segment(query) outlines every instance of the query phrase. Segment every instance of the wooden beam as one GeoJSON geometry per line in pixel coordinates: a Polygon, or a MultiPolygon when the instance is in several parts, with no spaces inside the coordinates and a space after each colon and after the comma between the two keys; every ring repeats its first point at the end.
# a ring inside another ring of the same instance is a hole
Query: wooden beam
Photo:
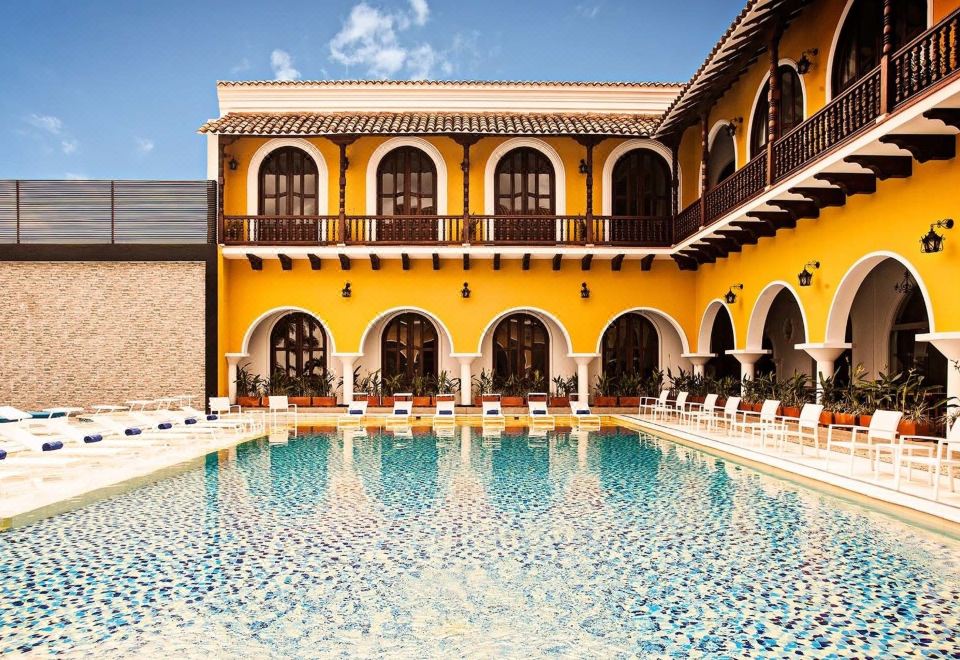
{"type": "Polygon", "coordinates": [[[248,253],[246,255],[249,261],[252,270],[257,271],[262,271],[263,267],[263,262],[262,258],[256,255],[248,253]]]}
{"type": "Polygon", "coordinates": [[[880,143],[892,144],[911,153],[914,159],[921,163],[933,160],[947,160],[956,157],[956,135],[952,134],[889,134],[879,138],[880,143]]]}
{"type": "Polygon", "coordinates": [[[768,204],[782,209],[788,213],[796,220],[807,218],[814,219],[818,218],[820,212],[818,206],[811,201],[807,200],[796,200],[792,199],[786,200],[775,200],[769,200],[768,204]]]}
{"type": "Polygon", "coordinates": [[[871,194],[876,192],[876,186],[877,176],[871,173],[827,172],[822,172],[814,175],[815,179],[827,182],[839,188],[842,192],[848,196],[859,194],[871,194]]]}
{"type": "Polygon", "coordinates": [[[401,253],[402,270],[406,271],[410,271],[410,256],[406,253],[401,253]]]}
{"type": "Polygon", "coordinates": [[[463,270],[465,271],[469,271],[470,269],[470,256],[468,253],[464,253],[466,254],[463,254],[463,270]]]}
{"type": "Polygon", "coordinates": [[[946,125],[960,130],[960,108],[934,108],[923,113],[924,117],[930,120],[939,121],[946,125]]]}
{"type": "Polygon", "coordinates": [[[552,262],[552,271],[559,271],[561,267],[562,254],[558,253],[553,256],[552,262]]]}
{"type": "Polygon", "coordinates": [[[776,228],[770,220],[762,220],[759,222],[754,222],[738,221],[731,223],[731,225],[749,232],[756,238],[765,237],[773,237],[776,233],[776,228]]]}
{"type": "Polygon", "coordinates": [[[696,271],[698,268],[698,262],[694,259],[676,254],[670,255],[677,264],[680,271],[696,271]]]}
{"type": "Polygon", "coordinates": [[[380,270],[381,264],[379,256],[372,253],[368,256],[370,257],[371,266],[372,270],[376,271],[380,270]]]}
{"type": "Polygon", "coordinates": [[[755,245],[758,241],[758,236],[752,232],[748,231],[745,229],[722,229],[717,231],[717,233],[739,243],[741,245],[755,245]]]}
{"type": "Polygon", "coordinates": [[[282,270],[287,271],[292,270],[292,259],[287,255],[282,253],[278,253],[278,258],[281,264],[282,270]]]}
{"type": "Polygon", "coordinates": [[[311,269],[317,271],[321,270],[322,262],[319,256],[315,254],[307,254],[311,265],[311,269]]]}
{"type": "Polygon", "coordinates": [[[522,257],[522,270],[527,271],[530,269],[530,265],[531,255],[530,253],[525,253],[522,257]]]}
{"type": "Polygon", "coordinates": [[[796,220],[792,213],[784,211],[779,212],[765,211],[754,211],[746,214],[747,217],[766,222],[775,230],[787,228],[796,228],[796,220]]]}
{"type": "Polygon", "coordinates": [[[803,196],[810,200],[819,208],[844,205],[846,200],[846,195],[841,189],[832,187],[797,187],[789,189],[789,192],[803,196]]]}
{"type": "Polygon", "coordinates": [[[351,270],[351,262],[350,257],[344,254],[340,253],[338,256],[340,262],[341,270],[346,271],[351,270]]]}
{"type": "Polygon", "coordinates": [[[621,253],[615,256],[611,261],[611,271],[617,272],[621,270],[623,261],[625,256],[626,255],[621,253]]]}
{"type": "Polygon", "coordinates": [[[646,272],[650,271],[654,260],[654,254],[650,254],[643,257],[640,261],[641,271],[646,272]]]}
{"type": "Polygon", "coordinates": [[[501,257],[499,253],[495,253],[493,259],[493,267],[494,271],[499,271],[501,264],[501,257]]]}
{"type": "Polygon", "coordinates": [[[741,252],[741,245],[737,242],[727,237],[721,236],[712,236],[702,239],[707,243],[725,252],[725,256],[731,252],[741,252]]]}
{"type": "Polygon", "coordinates": [[[908,156],[873,155],[854,155],[844,158],[845,162],[859,165],[871,171],[878,179],[883,180],[890,178],[905,178],[912,175],[912,157],[908,156]]]}
{"type": "Polygon", "coordinates": [[[438,253],[432,253],[432,262],[433,270],[436,271],[440,270],[440,259],[438,253]]]}
{"type": "Polygon", "coordinates": [[[591,265],[593,256],[592,254],[588,254],[583,256],[581,260],[581,270],[585,271],[589,271],[591,269],[591,265]]]}

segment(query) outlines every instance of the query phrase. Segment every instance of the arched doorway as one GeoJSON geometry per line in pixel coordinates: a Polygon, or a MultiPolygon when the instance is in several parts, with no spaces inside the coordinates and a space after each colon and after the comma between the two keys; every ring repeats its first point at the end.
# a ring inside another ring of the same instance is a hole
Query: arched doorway
{"type": "Polygon", "coordinates": [[[316,163],[306,152],[296,147],[287,146],[274,149],[261,163],[258,175],[258,214],[268,216],[309,216],[318,214],[317,202],[318,196],[318,172],[316,163]]]}
{"type": "Polygon", "coordinates": [[[529,313],[514,313],[502,319],[495,328],[492,337],[493,359],[493,376],[497,387],[503,387],[504,383],[516,384],[521,383],[531,391],[545,388],[550,382],[550,338],[545,325],[541,320],[529,313]]]}
{"type": "Polygon", "coordinates": [[[556,221],[549,216],[555,215],[556,184],[554,167],[545,154],[531,147],[519,147],[508,152],[498,161],[494,174],[494,193],[495,215],[505,217],[496,223],[496,235],[498,240],[509,240],[521,242],[552,242],[556,240],[556,221]]]}
{"type": "Polygon", "coordinates": [[[726,350],[735,350],[735,336],[732,319],[728,309],[721,305],[714,318],[710,333],[709,352],[715,355],[704,366],[704,377],[719,379],[727,377],[732,377],[739,380],[740,376],[740,364],[736,357],[727,354],[726,350]]]}
{"type": "Polygon", "coordinates": [[[610,238],[615,241],[624,242],[640,241],[640,224],[635,221],[617,218],[642,217],[662,218],[671,215],[672,203],[671,175],[669,165],[660,154],[648,149],[633,149],[620,157],[614,165],[611,182],[612,192],[612,205],[611,210],[614,217],[610,222],[610,238]]]}
{"type": "Polygon", "coordinates": [[[381,375],[384,385],[392,391],[416,390],[436,379],[438,374],[439,354],[439,338],[435,325],[425,316],[415,312],[403,312],[390,319],[384,328],[381,337],[381,375]]]}
{"type": "Polygon", "coordinates": [[[412,146],[401,146],[392,150],[382,158],[377,168],[377,215],[382,216],[378,223],[378,238],[385,241],[436,240],[436,222],[430,218],[403,220],[392,220],[390,216],[431,216],[437,214],[437,176],[436,165],[430,156],[420,149],[412,146]]]}
{"type": "Polygon", "coordinates": [[[659,339],[657,329],[651,321],[638,312],[630,312],[620,316],[608,326],[603,335],[601,346],[602,373],[606,378],[619,379],[626,375],[638,378],[646,378],[651,372],[659,367],[659,339]]]}
{"type": "Polygon", "coordinates": [[[756,376],[774,374],[781,379],[789,378],[795,374],[804,374],[809,376],[815,373],[814,361],[805,351],[796,349],[795,345],[807,342],[803,313],[795,294],[784,285],[773,284],[764,291],[758,300],[748,335],[748,350],[754,349],[750,342],[756,342],[754,323],[762,323],[762,331],[760,348],[769,352],[758,360],[754,368],[756,376]],[[766,308],[765,316],[761,319],[760,315],[770,293],[774,293],[766,308]]]}
{"type": "Polygon", "coordinates": [[[274,325],[270,334],[270,374],[280,372],[291,378],[320,375],[326,370],[327,360],[326,335],[322,326],[317,319],[303,312],[293,312],[280,317],[274,325]]]}
{"type": "MultiPolygon", "coordinates": [[[[801,82],[799,75],[794,67],[787,65],[780,65],[777,74],[779,79],[780,95],[778,106],[778,117],[780,124],[780,135],[786,134],[804,120],[804,101],[801,82]]],[[[750,131],[750,159],[754,158],[765,151],[769,135],[769,75],[760,92],[751,122],[750,131]]]]}
{"type": "Polygon", "coordinates": [[[712,188],[733,174],[736,169],[736,149],[733,136],[727,124],[718,128],[710,144],[708,156],[708,188],[712,188]]]}

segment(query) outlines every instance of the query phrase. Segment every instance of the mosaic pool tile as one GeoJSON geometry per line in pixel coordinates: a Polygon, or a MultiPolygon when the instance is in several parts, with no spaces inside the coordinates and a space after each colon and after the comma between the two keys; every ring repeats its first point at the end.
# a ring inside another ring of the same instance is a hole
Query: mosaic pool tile
{"type": "Polygon", "coordinates": [[[448,439],[423,432],[405,438],[386,433],[312,434],[278,445],[260,441],[243,445],[229,458],[209,456],[205,466],[0,536],[0,652],[79,657],[299,658],[318,657],[687,657],[960,658],[960,545],[957,541],[672,443],[624,430],[584,433],[556,432],[539,439],[508,430],[494,443],[467,429],[448,439]]]}

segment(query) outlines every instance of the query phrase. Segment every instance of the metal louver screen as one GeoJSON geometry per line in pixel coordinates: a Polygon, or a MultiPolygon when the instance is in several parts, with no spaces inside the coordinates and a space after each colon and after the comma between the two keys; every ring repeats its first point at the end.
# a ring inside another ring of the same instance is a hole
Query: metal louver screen
{"type": "Polygon", "coordinates": [[[140,181],[0,180],[0,243],[62,243],[66,244],[141,243],[206,243],[210,238],[216,216],[216,187],[213,181],[140,181]]]}

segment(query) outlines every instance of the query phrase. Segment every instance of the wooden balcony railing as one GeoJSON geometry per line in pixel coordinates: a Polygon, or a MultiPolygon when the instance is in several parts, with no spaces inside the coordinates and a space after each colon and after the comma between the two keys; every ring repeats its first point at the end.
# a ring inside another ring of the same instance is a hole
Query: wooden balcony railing
{"type": "Polygon", "coordinates": [[[704,212],[705,216],[703,224],[708,225],[723,215],[725,211],[734,208],[763,191],[765,187],[767,170],[766,159],[766,153],[762,153],[755,157],[746,165],[719,183],[706,194],[704,212]]]}
{"type": "Polygon", "coordinates": [[[672,217],[632,217],[593,216],[590,227],[585,216],[534,215],[530,216],[468,216],[465,227],[463,216],[346,216],[342,228],[337,216],[224,216],[222,242],[227,245],[328,245],[345,244],[364,245],[417,244],[440,245],[477,244],[500,245],[584,245],[588,244],[654,247],[669,247],[672,243],[672,217]]]}
{"type": "Polygon", "coordinates": [[[674,242],[678,242],[683,240],[696,233],[702,225],[702,206],[701,201],[697,199],[678,214],[674,224],[674,242]]]}
{"type": "Polygon", "coordinates": [[[923,33],[900,49],[893,56],[891,62],[893,85],[893,107],[898,107],[909,101],[915,96],[956,72],[960,66],[960,11],[955,11],[931,29],[923,33]]]}

